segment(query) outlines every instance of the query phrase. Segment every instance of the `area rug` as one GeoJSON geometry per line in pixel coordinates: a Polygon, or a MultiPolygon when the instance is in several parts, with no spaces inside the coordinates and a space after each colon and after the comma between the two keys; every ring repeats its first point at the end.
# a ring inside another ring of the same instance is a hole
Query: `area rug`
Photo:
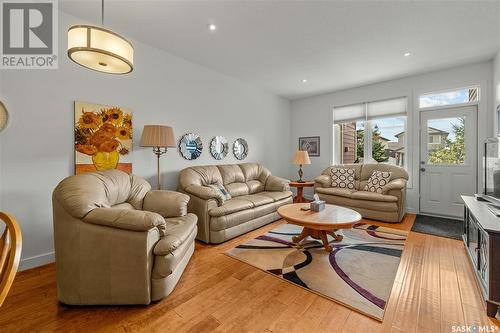
{"type": "Polygon", "coordinates": [[[399,230],[365,224],[358,224],[353,229],[337,231],[344,237],[339,243],[329,236],[330,244],[334,250],[330,253],[326,252],[321,242],[310,237],[302,241],[300,245],[293,244],[291,237],[300,234],[301,227],[289,224],[283,224],[265,234],[229,250],[226,254],[335,301],[371,317],[381,321],[392,289],[408,232],[399,230]]]}
{"type": "Polygon", "coordinates": [[[444,218],[439,217],[429,216],[418,214],[412,227],[411,231],[443,237],[460,240],[462,239],[463,227],[463,222],[456,220],[444,218]]]}

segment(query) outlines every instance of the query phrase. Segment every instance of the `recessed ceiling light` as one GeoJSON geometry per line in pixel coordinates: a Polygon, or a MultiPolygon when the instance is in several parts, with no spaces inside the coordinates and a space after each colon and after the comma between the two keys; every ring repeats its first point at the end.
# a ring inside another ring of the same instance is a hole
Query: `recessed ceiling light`
{"type": "Polygon", "coordinates": [[[309,81],[306,79],[302,79],[301,81],[302,83],[306,83],[309,81]]]}
{"type": "Polygon", "coordinates": [[[406,52],[403,54],[406,58],[407,57],[411,56],[411,52],[406,52]]]}
{"type": "Polygon", "coordinates": [[[217,30],[217,26],[216,25],[212,23],[213,24],[208,24],[208,27],[209,31],[213,31],[212,32],[217,30]]]}

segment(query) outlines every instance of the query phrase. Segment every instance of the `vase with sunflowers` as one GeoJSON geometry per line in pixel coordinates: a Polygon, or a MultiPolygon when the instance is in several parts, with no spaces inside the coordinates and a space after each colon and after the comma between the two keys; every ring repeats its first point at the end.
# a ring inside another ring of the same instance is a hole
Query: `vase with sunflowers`
{"type": "Polygon", "coordinates": [[[96,170],[116,169],[120,160],[120,156],[125,156],[129,154],[131,149],[132,131],[132,118],[130,113],[125,113],[118,107],[112,107],[102,108],[98,111],[88,111],[82,105],[80,115],[75,125],[75,150],[80,153],[90,156],[92,163],[96,170]]]}

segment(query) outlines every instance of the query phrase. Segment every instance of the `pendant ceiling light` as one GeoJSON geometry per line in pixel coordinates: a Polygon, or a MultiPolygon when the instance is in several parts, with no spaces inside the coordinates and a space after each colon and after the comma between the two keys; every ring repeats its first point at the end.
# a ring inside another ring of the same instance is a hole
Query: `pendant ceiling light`
{"type": "Polygon", "coordinates": [[[76,25],[69,28],[68,33],[68,56],[71,60],[84,67],[101,72],[115,74],[127,74],[133,70],[133,60],[134,50],[132,44],[123,37],[110,30],[103,28],[104,24],[104,0],[101,1],[101,27],[86,25],[76,25]]]}

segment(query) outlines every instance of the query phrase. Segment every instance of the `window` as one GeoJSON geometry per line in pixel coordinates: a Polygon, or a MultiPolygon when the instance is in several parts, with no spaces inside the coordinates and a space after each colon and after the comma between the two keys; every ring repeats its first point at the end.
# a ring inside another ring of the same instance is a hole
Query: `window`
{"type": "Polygon", "coordinates": [[[405,150],[406,106],[407,102],[405,97],[394,99],[339,107],[334,109],[334,136],[333,140],[334,154],[334,163],[347,164],[351,163],[378,162],[404,166],[406,158],[405,150]]]}
{"type": "Polygon", "coordinates": [[[447,165],[454,164],[464,164],[466,159],[465,142],[465,117],[457,117],[455,118],[432,119],[427,122],[427,130],[429,134],[427,146],[427,164],[443,164],[447,165]]]}
{"type": "Polygon", "coordinates": [[[406,122],[406,116],[400,116],[398,117],[392,117],[382,118],[370,121],[372,128],[372,157],[374,161],[401,166],[405,166],[405,147],[404,142],[406,122]]]}
{"type": "Polygon", "coordinates": [[[419,104],[420,108],[424,108],[440,106],[459,104],[470,103],[479,101],[479,87],[471,87],[469,88],[464,88],[442,92],[438,92],[420,95],[419,100],[419,104]]]}

